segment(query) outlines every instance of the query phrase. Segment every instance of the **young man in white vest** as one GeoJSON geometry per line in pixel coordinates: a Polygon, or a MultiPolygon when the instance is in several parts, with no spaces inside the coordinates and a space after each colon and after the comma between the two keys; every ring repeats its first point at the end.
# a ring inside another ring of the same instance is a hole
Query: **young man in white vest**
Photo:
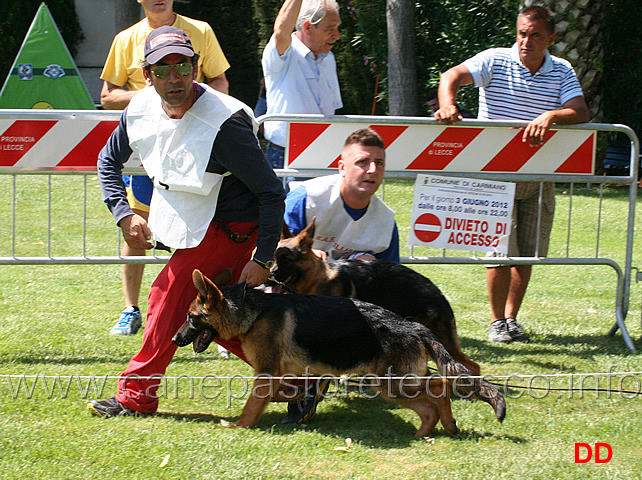
{"type": "MultiPolygon", "coordinates": [[[[197,292],[192,281],[192,270],[199,269],[211,279],[228,267],[232,270],[233,280],[256,286],[265,283],[282,228],[284,189],[260,148],[256,134],[258,127],[249,106],[196,81],[197,57],[184,30],[166,26],[154,30],[146,39],[144,73],[148,87],[137,93],[123,113],[118,126],[99,155],[98,173],[104,199],[128,243],[137,248],[150,249],[152,238],[176,250],[151,287],[141,350],[130,361],[119,382],[117,396],[101,401],[91,401],[87,406],[92,413],[105,417],[154,413],[158,407],[157,387],[177,348],[171,338],[184,322],[185,314],[197,292]],[[148,222],[129,207],[121,172],[130,155],[133,162],[141,161],[154,186],[148,222]]],[[[239,341],[215,340],[245,360],[239,341]]]]}
{"type": "MultiPolygon", "coordinates": [[[[304,182],[297,188],[288,193],[286,201],[285,221],[293,235],[299,232],[315,217],[315,239],[313,245],[318,254],[330,262],[345,258],[365,260],[382,259],[399,263],[399,247],[398,232],[394,212],[375,194],[383,180],[385,168],[385,145],[379,134],[371,128],[364,128],[354,132],[346,139],[338,165],[339,174],[315,178],[304,182]]],[[[307,396],[296,402],[291,402],[288,407],[288,415],[282,423],[303,423],[311,418],[330,381],[318,386],[314,384],[309,388],[307,396]]]]}
{"type": "Polygon", "coordinates": [[[284,220],[293,234],[301,232],[315,216],[315,239],[313,248],[326,255],[329,262],[344,258],[381,259],[399,262],[398,232],[393,211],[375,194],[383,180],[385,168],[385,145],[378,133],[369,127],[354,132],[346,139],[338,165],[339,174],[315,178],[304,182],[287,195],[284,220]]]}

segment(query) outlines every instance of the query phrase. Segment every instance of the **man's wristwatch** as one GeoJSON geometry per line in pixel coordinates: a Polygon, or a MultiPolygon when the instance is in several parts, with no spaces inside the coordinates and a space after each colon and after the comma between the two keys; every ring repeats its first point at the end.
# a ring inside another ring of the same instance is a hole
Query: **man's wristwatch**
{"type": "Polygon", "coordinates": [[[274,260],[263,261],[253,256],[252,260],[259,265],[265,269],[271,269],[274,265],[274,260]]]}

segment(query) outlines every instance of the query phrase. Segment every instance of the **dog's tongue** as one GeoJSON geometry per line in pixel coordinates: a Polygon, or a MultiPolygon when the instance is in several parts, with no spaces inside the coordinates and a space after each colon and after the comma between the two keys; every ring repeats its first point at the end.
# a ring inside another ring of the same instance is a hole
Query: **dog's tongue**
{"type": "Polygon", "coordinates": [[[194,351],[197,353],[201,353],[207,349],[213,337],[213,333],[210,329],[205,329],[200,333],[194,341],[193,344],[194,351]]]}

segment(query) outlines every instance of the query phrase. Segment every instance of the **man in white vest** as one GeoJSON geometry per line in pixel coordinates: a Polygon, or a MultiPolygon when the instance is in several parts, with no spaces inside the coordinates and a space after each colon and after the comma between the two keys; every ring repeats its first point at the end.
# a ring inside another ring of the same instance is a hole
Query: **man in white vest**
{"type": "Polygon", "coordinates": [[[364,128],[354,132],[346,139],[338,165],[339,174],[316,178],[306,181],[289,193],[286,199],[285,221],[292,234],[298,234],[315,217],[315,238],[313,247],[330,262],[343,258],[382,259],[399,262],[398,232],[393,211],[375,194],[383,180],[385,167],[385,145],[379,134],[371,128],[364,128]]]}
{"type": "MultiPolygon", "coordinates": [[[[199,53],[197,81],[208,85],[221,92],[228,93],[229,87],[225,72],[230,66],[211,27],[208,23],[183,16],[173,11],[174,0],[136,0],[144,10],[145,17],[137,23],[117,34],[113,41],[100,77],[103,81],[100,99],[103,109],[122,110],[127,107],[132,97],[147,85],[140,66],[144,56],[145,39],[152,30],[163,26],[173,26],[187,32],[195,52],[199,53]]],[[[122,267],[123,290],[125,305],[110,333],[114,335],[134,335],[142,325],[141,313],[138,305],[145,264],[133,263],[124,263],[122,267]]],[[[128,193],[128,199],[133,210],[147,220],[153,187],[148,177],[144,175],[126,175],[124,179],[128,193]]],[[[144,256],[147,251],[141,248],[132,249],[125,241],[122,247],[122,256],[144,256]]]]}
{"type": "MultiPolygon", "coordinates": [[[[234,280],[256,286],[266,282],[282,227],[284,190],[261,150],[256,136],[257,128],[251,109],[241,102],[196,81],[198,58],[186,33],[174,27],[165,26],[155,29],[146,39],[143,72],[148,86],[135,95],[123,114],[118,126],[99,155],[98,173],[104,199],[129,245],[150,250],[153,241],[158,241],[176,250],[151,287],[141,350],[131,359],[119,382],[117,396],[101,401],[91,401],[87,406],[92,413],[105,417],[154,413],[158,406],[157,388],[177,348],[171,339],[184,321],[185,313],[196,294],[192,279],[192,271],[197,268],[212,279],[225,268],[231,268],[234,280]],[[130,209],[121,175],[123,166],[131,157],[133,166],[141,161],[154,186],[148,222],[130,209]]],[[[218,343],[245,360],[239,342],[216,339],[218,343]]]]}
{"type": "MultiPolygon", "coordinates": [[[[304,182],[297,188],[287,194],[284,219],[291,232],[297,234],[316,216],[313,249],[329,262],[341,259],[353,259],[366,260],[381,259],[399,262],[399,249],[398,232],[394,213],[375,193],[383,181],[385,166],[385,145],[379,134],[371,128],[364,128],[354,132],[346,139],[338,165],[339,174],[315,178],[304,182]]],[[[282,423],[300,423],[308,421],[312,416],[330,381],[317,387],[316,383],[311,386],[306,397],[296,402],[291,402],[288,407],[288,415],[282,423]]]]}

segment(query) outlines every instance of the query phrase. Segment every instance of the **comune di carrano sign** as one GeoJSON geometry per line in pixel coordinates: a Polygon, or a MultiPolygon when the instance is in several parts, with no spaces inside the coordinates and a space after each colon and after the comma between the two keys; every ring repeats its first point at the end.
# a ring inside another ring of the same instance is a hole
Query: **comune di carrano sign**
{"type": "Polygon", "coordinates": [[[508,243],[508,236],[511,230],[511,214],[513,207],[515,185],[510,182],[501,182],[469,178],[439,176],[418,174],[416,180],[408,245],[477,251],[507,253],[508,243]]]}

